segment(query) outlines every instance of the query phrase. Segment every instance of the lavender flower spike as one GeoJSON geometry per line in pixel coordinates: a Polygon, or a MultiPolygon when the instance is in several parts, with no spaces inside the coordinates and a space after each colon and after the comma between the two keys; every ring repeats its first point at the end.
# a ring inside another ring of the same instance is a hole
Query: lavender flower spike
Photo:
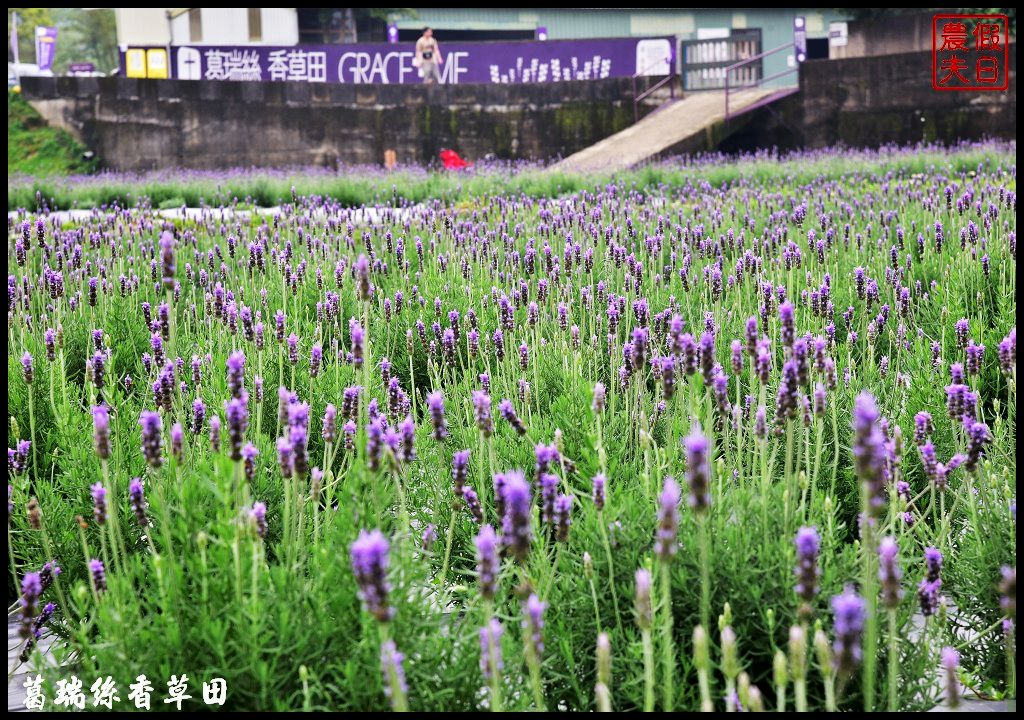
{"type": "Polygon", "coordinates": [[[388,605],[388,595],[390,588],[387,578],[387,571],[389,560],[389,543],[380,530],[367,531],[363,530],[356,541],[351,545],[350,556],[356,580],[360,588],[359,595],[365,604],[368,611],[381,622],[388,622],[393,617],[393,610],[388,605]]]}
{"type": "Polygon", "coordinates": [[[161,453],[162,449],[162,420],[158,412],[150,411],[142,411],[139,422],[142,430],[142,449],[143,455],[149,465],[154,468],[159,468],[162,463],[161,453]]]}
{"type": "Polygon", "coordinates": [[[838,674],[846,676],[853,672],[862,660],[860,641],[865,620],[866,602],[848,585],[843,593],[832,598],[832,607],[834,615],[834,666],[838,674]]]}
{"type": "Polygon", "coordinates": [[[679,486],[672,477],[665,477],[663,489],[659,497],[658,516],[658,523],[655,540],[655,553],[661,562],[669,562],[675,554],[677,549],[678,525],[679,521],[678,508],[681,492],[679,486]]]}
{"type": "Polygon", "coordinates": [[[710,469],[709,456],[710,444],[699,428],[695,428],[684,441],[686,454],[687,476],[690,491],[689,504],[698,513],[706,511],[710,504],[710,469]]]}

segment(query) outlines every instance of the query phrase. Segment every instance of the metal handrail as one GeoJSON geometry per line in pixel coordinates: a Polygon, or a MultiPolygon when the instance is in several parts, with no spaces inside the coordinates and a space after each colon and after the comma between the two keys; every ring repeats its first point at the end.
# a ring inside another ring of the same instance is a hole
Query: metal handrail
{"type": "MultiPolygon", "coordinates": [[[[759,61],[766,57],[787,49],[795,48],[795,42],[791,41],[772,49],[730,65],[725,70],[725,76],[724,80],[725,90],[725,119],[728,120],[730,116],[729,111],[729,101],[730,89],[729,76],[731,72],[745,65],[759,61]]],[[[794,67],[768,77],[762,77],[752,83],[744,84],[737,87],[744,88],[756,87],[767,81],[775,79],[791,73],[799,73],[799,63],[794,67]]]]}
{"type": "Polygon", "coordinates": [[[674,78],[674,73],[671,66],[672,62],[672,58],[670,54],[668,57],[655,60],[642,70],[633,74],[631,78],[633,94],[634,122],[638,122],[639,118],[638,108],[640,101],[647,97],[667,83],[670,85],[670,97],[674,100],[674,84],[671,83],[674,78]],[[648,77],[645,72],[655,66],[664,62],[668,62],[670,68],[669,73],[653,86],[647,89],[641,94],[637,95],[637,78],[642,77],[648,77]]]}

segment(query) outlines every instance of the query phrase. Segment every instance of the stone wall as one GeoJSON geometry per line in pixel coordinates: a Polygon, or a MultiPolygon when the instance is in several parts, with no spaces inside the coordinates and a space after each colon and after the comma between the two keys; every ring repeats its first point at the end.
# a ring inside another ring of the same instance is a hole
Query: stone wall
{"type": "Polygon", "coordinates": [[[385,150],[395,149],[399,164],[436,161],[439,150],[450,147],[471,161],[492,154],[500,158],[548,158],[571,154],[633,123],[632,84],[628,78],[539,84],[416,86],[183,81],[106,78],[23,78],[23,94],[49,122],[67,129],[115,170],[142,170],[175,166],[200,169],[255,166],[272,167],[305,165],[382,164],[385,150]]]}
{"type": "Polygon", "coordinates": [[[924,141],[954,142],[958,140],[977,140],[987,137],[1016,138],[1016,43],[1010,46],[1010,88],[1004,92],[934,91],[931,85],[931,51],[845,59],[807,61],[801,69],[800,92],[752,114],[751,118],[720,144],[719,149],[733,151],[775,146],[785,149],[804,147],[819,148],[840,143],[857,147],[874,147],[889,143],[909,144],[924,141]]]}
{"type": "Polygon", "coordinates": [[[829,46],[829,59],[836,59],[885,55],[930,50],[932,46],[932,35],[933,15],[940,11],[925,12],[903,12],[876,19],[848,21],[848,41],[846,46],[829,46]]]}
{"type": "MultiPolygon", "coordinates": [[[[471,161],[485,157],[550,159],[571,154],[633,123],[632,88],[630,79],[510,85],[474,84],[440,86],[366,85],[321,85],[61,77],[22,79],[25,96],[49,122],[68,129],[112,169],[267,167],[383,163],[385,149],[395,149],[399,164],[435,162],[441,148],[451,147],[471,161]]],[[[857,146],[1016,136],[1016,46],[1010,45],[1010,89],[1005,92],[938,92],[931,88],[931,52],[922,52],[806,62],[801,69],[800,92],[762,109],[713,126],[692,142],[670,149],[674,152],[753,150],[759,147],[816,148],[840,143],[857,146]]]]}

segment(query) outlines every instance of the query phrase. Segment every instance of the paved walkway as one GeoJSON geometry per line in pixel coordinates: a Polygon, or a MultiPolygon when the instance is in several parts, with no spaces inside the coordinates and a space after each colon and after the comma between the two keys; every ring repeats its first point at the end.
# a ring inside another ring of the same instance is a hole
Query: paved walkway
{"type": "MultiPolygon", "coordinates": [[[[648,115],[635,124],[568,157],[552,166],[550,170],[570,172],[616,171],[629,168],[687,139],[705,131],[725,118],[725,91],[703,91],[690,93],[682,99],[669,104],[648,115]]],[[[730,92],[729,103],[731,112],[736,112],[778,92],[779,88],[755,88],[730,92]]]]}

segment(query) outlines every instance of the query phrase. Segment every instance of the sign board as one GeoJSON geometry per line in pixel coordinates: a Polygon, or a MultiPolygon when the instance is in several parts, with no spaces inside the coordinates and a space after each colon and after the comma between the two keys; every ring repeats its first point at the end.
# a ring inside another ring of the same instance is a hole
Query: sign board
{"type": "Polygon", "coordinates": [[[57,37],[57,27],[37,26],[35,39],[36,43],[36,64],[40,70],[48,70],[52,69],[53,62],[57,37]]]}
{"type": "Polygon", "coordinates": [[[90,62],[79,62],[69,64],[69,73],[73,75],[80,74],[90,74],[95,72],[95,65],[90,62]]]}
{"type": "MultiPolygon", "coordinates": [[[[668,37],[650,38],[618,38],[505,42],[449,43],[439,40],[444,61],[440,69],[443,83],[523,83],[627,77],[638,73],[656,75],[672,72],[673,41],[668,37]]],[[[170,48],[168,67],[172,78],[196,80],[281,81],[357,84],[384,83],[414,84],[422,82],[413,64],[414,43],[358,43],[341,45],[260,46],[175,46],[170,48]]],[[[145,48],[127,48],[122,55],[126,76],[140,77],[128,60],[145,48]]]]}
{"type": "Polygon", "coordinates": [[[796,60],[799,64],[807,59],[807,35],[805,18],[801,16],[794,17],[794,44],[796,60]]]}
{"type": "Polygon", "coordinates": [[[658,39],[642,40],[636,44],[636,73],[643,76],[661,76],[671,74],[672,70],[672,43],[667,39],[662,38],[658,39]]]}
{"type": "Polygon", "coordinates": [[[844,21],[839,22],[831,22],[829,25],[829,43],[830,47],[840,47],[848,45],[848,23],[844,21]]]}
{"type": "Polygon", "coordinates": [[[138,48],[129,48],[124,52],[123,59],[123,66],[126,77],[133,78],[146,78],[146,50],[138,48]]]}
{"type": "Polygon", "coordinates": [[[168,64],[167,51],[162,48],[151,48],[146,51],[146,77],[152,79],[165,79],[169,78],[169,68],[168,64]]]}

